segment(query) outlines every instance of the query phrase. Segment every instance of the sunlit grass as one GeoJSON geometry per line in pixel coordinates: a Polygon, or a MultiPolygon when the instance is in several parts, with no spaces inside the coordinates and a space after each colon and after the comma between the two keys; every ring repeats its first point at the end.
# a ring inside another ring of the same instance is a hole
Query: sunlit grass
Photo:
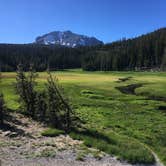
{"type": "MultiPolygon", "coordinates": [[[[57,77],[63,86],[71,101],[72,101],[73,107],[81,119],[85,122],[84,127],[87,129],[93,129],[107,135],[110,139],[115,137],[119,143],[107,146],[101,138],[90,137],[86,135],[82,136],[81,134],[75,133],[74,137],[80,137],[88,144],[87,140],[89,140],[89,146],[93,146],[100,149],[106,146],[105,151],[114,154],[131,162],[135,161],[140,162],[142,161],[147,162],[153,161],[150,152],[143,146],[144,144],[151,148],[158,155],[162,161],[166,164],[166,138],[165,140],[166,132],[166,113],[158,109],[160,105],[166,106],[166,103],[162,101],[149,100],[145,99],[149,96],[153,96],[166,97],[166,73],[162,72],[86,72],[79,70],[72,70],[68,71],[61,71],[53,72],[57,77]],[[133,95],[123,94],[114,87],[130,85],[130,84],[141,83],[144,85],[135,91],[137,95],[133,95]],[[118,82],[119,78],[129,77],[129,76],[133,78],[125,82],[118,82]],[[90,95],[82,92],[89,92],[93,92],[90,95]],[[121,149],[124,154],[119,153],[121,149]],[[132,146],[129,145],[132,139],[132,146]],[[99,144],[95,143],[95,138],[99,144]],[[135,156],[131,155],[135,152],[135,156]]],[[[15,73],[2,73],[4,79],[0,86],[5,96],[8,108],[16,110],[19,106],[18,98],[14,89],[15,73]]],[[[47,79],[47,72],[41,72],[37,80],[38,84],[38,89],[42,89],[47,79]]]]}

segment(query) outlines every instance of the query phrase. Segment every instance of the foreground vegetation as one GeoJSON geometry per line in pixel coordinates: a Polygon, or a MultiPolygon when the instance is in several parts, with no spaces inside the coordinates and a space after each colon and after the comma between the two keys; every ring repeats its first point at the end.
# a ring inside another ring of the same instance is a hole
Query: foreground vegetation
{"type": "MultiPolygon", "coordinates": [[[[59,79],[60,83],[62,83],[65,90],[73,104],[73,108],[75,109],[77,114],[81,119],[84,125],[80,128],[75,127],[78,129],[73,131],[69,134],[74,138],[84,140],[84,143],[88,146],[95,147],[108,153],[113,154],[132,163],[154,163],[154,157],[151,151],[152,150],[157,154],[164,164],[166,164],[166,138],[165,140],[166,132],[166,116],[165,111],[166,105],[165,101],[166,91],[166,73],[130,72],[84,72],[77,70],[73,71],[53,72],[59,79]],[[128,92],[121,93],[117,87],[125,87],[132,84],[141,84],[141,86],[135,89],[133,94],[128,92]],[[123,82],[123,78],[127,78],[123,82]]],[[[18,97],[14,91],[15,73],[2,73],[3,79],[1,86],[7,106],[10,110],[18,110],[19,106],[18,97]]],[[[46,73],[39,73],[39,78],[37,79],[38,85],[37,90],[40,90],[44,88],[46,77],[46,73]]],[[[51,133],[54,134],[57,132],[51,129],[51,133]]],[[[49,135],[50,131],[46,131],[44,134],[49,135]]]]}

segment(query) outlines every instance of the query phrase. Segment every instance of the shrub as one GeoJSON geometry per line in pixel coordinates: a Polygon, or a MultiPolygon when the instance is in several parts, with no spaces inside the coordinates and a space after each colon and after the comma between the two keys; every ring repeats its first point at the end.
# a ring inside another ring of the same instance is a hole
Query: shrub
{"type": "Polygon", "coordinates": [[[67,132],[69,131],[72,125],[72,119],[73,113],[70,105],[63,92],[63,89],[59,86],[58,81],[56,77],[53,78],[51,74],[52,73],[48,73],[49,75],[46,86],[47,100],[47,111],[49,122],[51,126],[65,130],[67,132]]]}
{"type": "Polygon", "coordinates": [[[67,132],[70,130],[74,120],[71,118],[75,118],[70,105],[66,97],[63,92],[63,89],[59,86],[58,81],[56,77],[54,79],[51,74],[52,73],[48,73],[49,77],[48,76],[47,83],[45,89],[41,92],[36,91],[36,79],[37,75],[31,66],[29,71],[26,75],[24,71],[22,65],[18,65],[17,75],[16,80],[16,86],[17,92],[19,95],[21,106],[24,113],[30,116],[34,119],[36,119],[40,121],[48,123],[50,126],[61,129],[65,130],[67,132]]]}
{"type": "Polygon", "coordinates": [[[35,116],[35,110],[36,94],[36,90],[35,92],[34,88],[36,84],[35,80],[37,76],[35,72],[32,67],[31,65],[30,70],[30,71],[27,76],[25,74],[23,70],[23,66],[21,64],[19,65],[18,66],[16,80],[16,89],[19,96],[20,101],[21,105],[21,107],[25,112],[25,113],[34,118],[35,116]]]}
{"type": "MultiPolygon", "coordinates": [[[[4,119],[5,107],[5,103],[3,95],[3,94],[0,90],[0,124],[3,124],[4,119]]],[[[2,76],[0,71],[0,73],[0,84],[1,82],[2,76]]]]}
{"type": "Polygon", "coordinates": [[[3,124],[4,118],[5,108],[5,104],[4,100],[3,95],[4,94],[0,93],[0,124],[3,124]]]}
{"type": "Polygon", "coordinates": [[[41,134],[42,136],[53,137],[63,134],[65,134],[65,132],[61,130],[53,128],[51,128],[44,130],[41,134]]]}
{"type": "Polygon", "coordinates": [[[42,122],[47,121],[46,113],[47,107],[46,99],[47,95],[46,97],[46,92],[44,91],[40,92],[37,92],[36,96],[35,109],[35,115],[36,119],[42,122]]]}

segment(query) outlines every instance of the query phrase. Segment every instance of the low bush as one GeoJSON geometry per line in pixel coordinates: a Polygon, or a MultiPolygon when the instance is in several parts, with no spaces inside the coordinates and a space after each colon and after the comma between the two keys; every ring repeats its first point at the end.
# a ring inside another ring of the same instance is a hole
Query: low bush
{"type": "Polygon", "coordinates": [[[51,128],[44,130],[41,134],[42,136],[53,137],[63,134],[65,134],[65,132],[61,130],[52,128],[51,128]]]}
{"type": "Polygon", "coordinates": [[[5,103],[4,98],[2,93],[0,93],[0,125],[3,124],[4,119],[5,107],[5,103]]]}

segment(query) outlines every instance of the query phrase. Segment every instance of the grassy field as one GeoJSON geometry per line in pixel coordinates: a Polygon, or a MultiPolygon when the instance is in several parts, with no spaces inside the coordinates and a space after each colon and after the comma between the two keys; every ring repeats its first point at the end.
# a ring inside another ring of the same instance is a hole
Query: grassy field
{"type": "MultiPolygon", "coordinates": [[[[113,154],[132,163],[138,162],[141,163],[154,163],[154,158],[151,152],[152,149],[166,166],[166,89],[166,73],[162,72],[152,72],[154,73],[146,72],[85,72],[78,70],[69,70],[71,71],[56,72],[52,72],[58,77],[60,84],[61,82],[72,103],[74,108],[79,116],[84,122],[84,127],[87,131],[82,131],[72,132],[71,135],[73,138],[82,139],[87,146],[95,147],[108,153],[113,154]],[[135,94],[129,94],[120,92],[117,87],[125,87],[132,84],[136,85],[141,83],[140,87],[135,89],[135,94]],[[126,78],[129,77],[128,81],[119,81],[119,78],[126,78]]],[[[8,108],[12,110],[17,110],[19,107],[18,98],[14,91],[15,73],[2,73],[3,79],[0,87],[4,93],[8,108]]],[[[39,73],[38,84],[38,88],[42,89],[47,76],[45,72],[39,73]]]]}

